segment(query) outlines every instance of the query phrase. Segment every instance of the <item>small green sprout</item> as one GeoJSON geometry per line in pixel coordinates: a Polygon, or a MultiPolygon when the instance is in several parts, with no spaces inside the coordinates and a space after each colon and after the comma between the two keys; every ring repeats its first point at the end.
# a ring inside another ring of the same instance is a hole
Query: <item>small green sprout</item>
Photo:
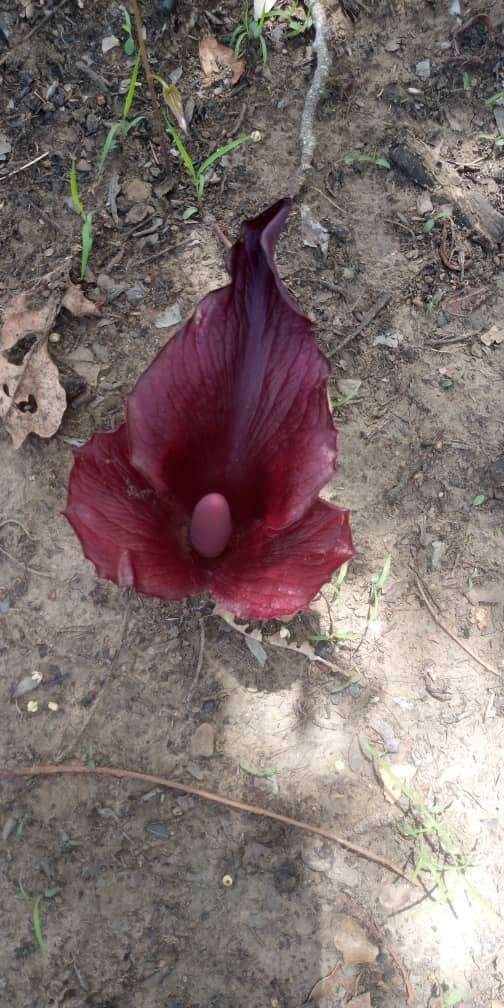
{"type": "Polygon", "coordinates": [[[198,201],[202,200],[213,166],[226,155],[230,153],[245,143],[249,142],[253,137],[249,134],[243,135],[220,147],[200,163],[195,163],[176,128],[166,118],[166,130],[173,141],[185,168],[193,184],[198,201]]]}
{"type": "Polygon", "coordinates": [[[356,163],[359,164],[367,164],[386,169],[390,169],[391,166],[389,161],[383,156],[363,154],[355,154],[349,153],[344,158],[344,163],[350,166],[356,163]]]}
{"type": "Polygon", "coordinates": [[[82,223],[81,230],[81,272],[80,276],[81,280],[85,277],[93,244],[93,230],[92,213],[85,210],[80,194],[77,173],[76,161],[73,157],[71,165],[70,177],[69,181],[70,185],[70,190],[73,206],[81,218],[82,223]]]}
{"type": "Polygon", "coordinates": [[[119,122],[113,123],[109,130],[99,156],[97,170],[99,176],[102,173],[106,162],[110,154],[116,147],[118,139],[122,136],[127,136],[131,130],[135,128],[145,117],[141,115],[131,120],[128,118],[135,96],[140,65],[140,57],[137,58],[131,72],[128,90],[124,101],[121,120],[119,122]]]}
{"type": "Polygon", "coordinates": [[[443,210],[438,212],[431,215],[428,219],[423,225],[423,230],[425,234],[431,233],[434,229],[437,223],[445,220],[450,218],[451,214],[449,210],[443,210]]]}
{"type": "Polygon", "coordinates": [[[120,9],[123,13],[123,18],[122,29],[126,36],[126,40],[123,47],[126,55],[130,56],[134,55],[136,48],[133,33],[131,17],[126,7],[121,5],[120,9]]]}

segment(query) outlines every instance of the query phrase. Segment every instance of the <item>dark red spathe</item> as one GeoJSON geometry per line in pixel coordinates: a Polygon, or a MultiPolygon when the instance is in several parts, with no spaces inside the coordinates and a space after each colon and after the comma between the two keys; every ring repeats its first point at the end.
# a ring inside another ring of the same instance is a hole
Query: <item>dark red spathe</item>
{"type": "Polygon", "coordinates": [[[237,616],[264,618],[293,613],[305,608],[335,570],[354,555],[348,513],[321,500],[317,496],[336,468],[336,434],[327,399],[328,363],[316,346],[312,325],[287,293],[273,262],[274,248],[291,204],[285,199],[244,225],[243,237],[231,250],[231,284],[204,297],[187,323],[144,372],[127,400],[127,420],[116,432],[97,434],[76,452],[65,513],[100,576],[168,601],[206,590],[237,616]]]}

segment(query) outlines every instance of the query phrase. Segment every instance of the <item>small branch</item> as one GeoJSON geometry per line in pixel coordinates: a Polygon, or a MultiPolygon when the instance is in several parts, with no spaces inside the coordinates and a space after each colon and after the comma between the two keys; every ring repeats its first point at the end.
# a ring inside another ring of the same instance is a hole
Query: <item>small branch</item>
{"type": "Polygon", "coordinates": [[[434,621],[454,643],[478,664],[487,671],[501,679],[502,677],[498,670],[481,658],[463,641],[459,638],[437,614],[430,600],[427,595],[419,577],[416,571],[412,569],[415,580],[418,593],[421,599],[424,603],[434,621]]]}
{"type": "Polygon", "coordinates": [[[311,13],[315,29],[315,37],[313,48],[317,58],[317,62],[310,87],[306,95],[300,126],[301,158],[300,170],[303,176],[311,168],[315,149],[314,121],[320,96],[328,75],[332,60],[326,41],[327,29],[326,15],[323,2],[319,0],[314,0],[311,7],[311,13]]]}
{"type": "Polygon", "coordinates": [[[334,348],[329,351],[326,355],[329,359],[339,352],[353,340],[359,336],[391,300],[391,293],[383,293],[373,307],[357,327],[354,331],[347,336],[334,348]]]}
{"type": "Polygon", "coordinates": [[[323,838],[337,844],[359,856],[380,865],[396,875],[405,879],[413,885],[419,885],[416,881],[409,878],[407,874],[397,865],[383,856],[353,843],[336,833],[258,806],[250,805],[235,799],[231,799],[210,791],[177,782],[160,776],[127,769],[100,766],[94,769],[81,765],[65,765],[43,764],[30,767],[0,768],[0,779],[6,780],[16,778],[70,774],[111,777],[129,780],[138,780],[149,784],[163,787],[200,798],[234,810],[274,820],[283,824],[323,838]]]}
{"type": "Polygon", "coordinates": [[[0,175],[0,181],[10,178],[26,170],[49,156],[49,152],[45,152],[16,169],[12,171],[5,175],[0,175]]]}
{"type": "Polygon", "coordinates": [[[146,48],[144,37],[144,29],[138,0],[130,0],[133,10],[138,47],[149,93],[152,109],[153,116],[158,134],[165,166],[168,173],[170,173],[172,168],[170,158],[168,141],[163,119],[146,48]]]}

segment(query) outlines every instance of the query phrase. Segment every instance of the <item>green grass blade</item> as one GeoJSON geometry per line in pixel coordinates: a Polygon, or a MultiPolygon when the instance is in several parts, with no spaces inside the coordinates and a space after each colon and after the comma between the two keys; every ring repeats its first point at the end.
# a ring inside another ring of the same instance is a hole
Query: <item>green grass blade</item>
{"type": "Polygon", "coordinates": [[[122,12],[124,17],[123,26],[122,24],[123,29],[126,34],[131,35],[132,33],[132,26],[131,17],[128,10],[124,5],[120,5],[120,9],[122,12]]]}
{"type": "Polygon", "coordinates": [[[72,158],[70,177],[70,187],[72,202],[74,207],[81,217],[84,216],[84,208],[80,197],[79,190],[77,173],[76,162],[75,158],[72,158]]]}
{"type": "Polygon", "coordinates": [[[118,134],[124,129],[123,119],[121,121],[113,124],[110,128],[103,146],[100,153],[97,170],[99,175],[101,174],[108,158],[113,149],[116,147],[118,134]]]}
{"type": "Polygon", "coordinates": [[[192,159],[180,136],[174,126],[166,119],[166,127],[167,131],[173,140],[186,169],[194,184],[196,189],[198,188],[198,174],[192,159]]]}
{"type": "Polygon", "coordinates": [[[224,156],[250,140],[250,135],[246,134],[220,147],[215,151],[201,163],[198,169],[198,175],[202,174],[206,175],[209,169],[224,156]]]}
{"type": "Polygon", "coordinates": [[[377,591],[381,593],[383,590],[390,574],[392,557],[389,553],[386,558],[381,572],[378,576],[375,582],[375,586],[377,591]]]}
{"type": "Polygon", "coordinates": [[[83,222],[81,240],[82,244],[81,259],[81,281],[85,276],[87,270],[89,259],[93,244],[93,234],[92,213],[88,212],[85,216],[83,222]]]}
{"type": "Polygon", "coordinates": [[[124,135],[128,135],[131,130],[137,127],[139,123],[145,119],[145,115],[139,115],[132,120],[128,122],[124,122],[124,135]]]}
{"type": "Polygon", "coordinates": [[[35,898],[33,905],[32,916],[33,929],[39,948],[41,954],[45,959],[47,956],[47,944],[43,936],[40,913],[40,904],[42,897],[40,895],[35,898]]]}
{"type": "Polygon", "coordinates": [[[133,67],[130,78],[128,90],[124,102],[122,116],[123,120],[128,118],[133,102],[135,95],[137,81],[140,65],[140,57],[138,56],[133,67]]]}

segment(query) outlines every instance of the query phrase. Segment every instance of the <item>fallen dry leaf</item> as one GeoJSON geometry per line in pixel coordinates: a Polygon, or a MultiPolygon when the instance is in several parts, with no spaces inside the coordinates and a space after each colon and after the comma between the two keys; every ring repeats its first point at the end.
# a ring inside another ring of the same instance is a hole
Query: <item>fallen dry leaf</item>
{"type": "Polygon", "coordinates": [[[58,298],[54,296],[48,298],[45,304],[38,308],[31,305],[33,299],[31,294],[23,293],[13,298],[4,311],[3,323],[0,333],[0,349],[5,351],[11,349],[20,340],[27,336],[48,333],[54,324],[58,308],[58,298]]]}
{"type": "Polygon", "coordinates": [[[30,433],[35,433],[42,437],[49,437],[58,430],[66,405],[66,394],[59,382],[58,369],[49,356],[45,339],[35,345],[26,355],[20,366],[10,364],[5,358],[0,358],[0,417],[5,419],[5,424],[16,450],[30,433]]]}
{"type": "Polygon", "coordinates": [[[489,608],[484,606],[478,606],[475,611],[474,616],[475,623],[480,632],[486,632],[489,628],[491,624],[491,612],[489,608]]]}
{"type": "Polygon", "coordinates": [[[343,976],[341,967],[337,966],[327,975],[316,982],[306,999],[307,1002],[311,1001],[315,1002],[332,995],[342,984],[343,976]]]}
{"type": "Polygon", "coordinates": [[[347,1004],[347,1008],[372,1008],[371,1000],[371,996],[369,992],[366,992],[351,999],[347,1004]]]}
{"type": "Polygon", "coordinates": [[[17,295],[6,307],[0,332],[0,413],[15,448],[19,448],[29,434],[34,433],[41,437],[50,437],[58,430],[66,405],[66,394],[59,381],[58,369],[49,356],[47,339],[62,306],[77,317],[98,315],[98,308],[84,296],[81,289],[72,284],[64,270],[57,270],[42,279],[33,290],[17,295]]]}
{"type": "Polygon", "coordinates": [[[245,70],[245,60],[238,59],[232,49],[219,43],[213,35],[206,35],[199,44],[199,55],[202,68],[208,84],[216,81],[229,79],[234,86],[239,81],[245,70]]]}
{"type": "Polygon", "coordinates": [[[498,345],[504,342],[504,326],[496,324],[484,333],[480,335],[480,339],[483,344],[488,347],[492,345],[498,345]]]}
{"type": "Polygon", "coordinates": [[[379,948],[370,942],[365,931],[357,921],[345,914],[339,913],[335,917],[336,929],[333,940],[336,947],[341,953],[346,965],[357,964],[372,964],[377,959],[379,948]]]}
{"type": "Polygon", "coordinates": [[[69,281],[61,301],[61,306],[71,313],[75,317],[79,318],[84,317],[98,317],[100,313],[95,303],[86,298],[81,288],[69,281]]]}

